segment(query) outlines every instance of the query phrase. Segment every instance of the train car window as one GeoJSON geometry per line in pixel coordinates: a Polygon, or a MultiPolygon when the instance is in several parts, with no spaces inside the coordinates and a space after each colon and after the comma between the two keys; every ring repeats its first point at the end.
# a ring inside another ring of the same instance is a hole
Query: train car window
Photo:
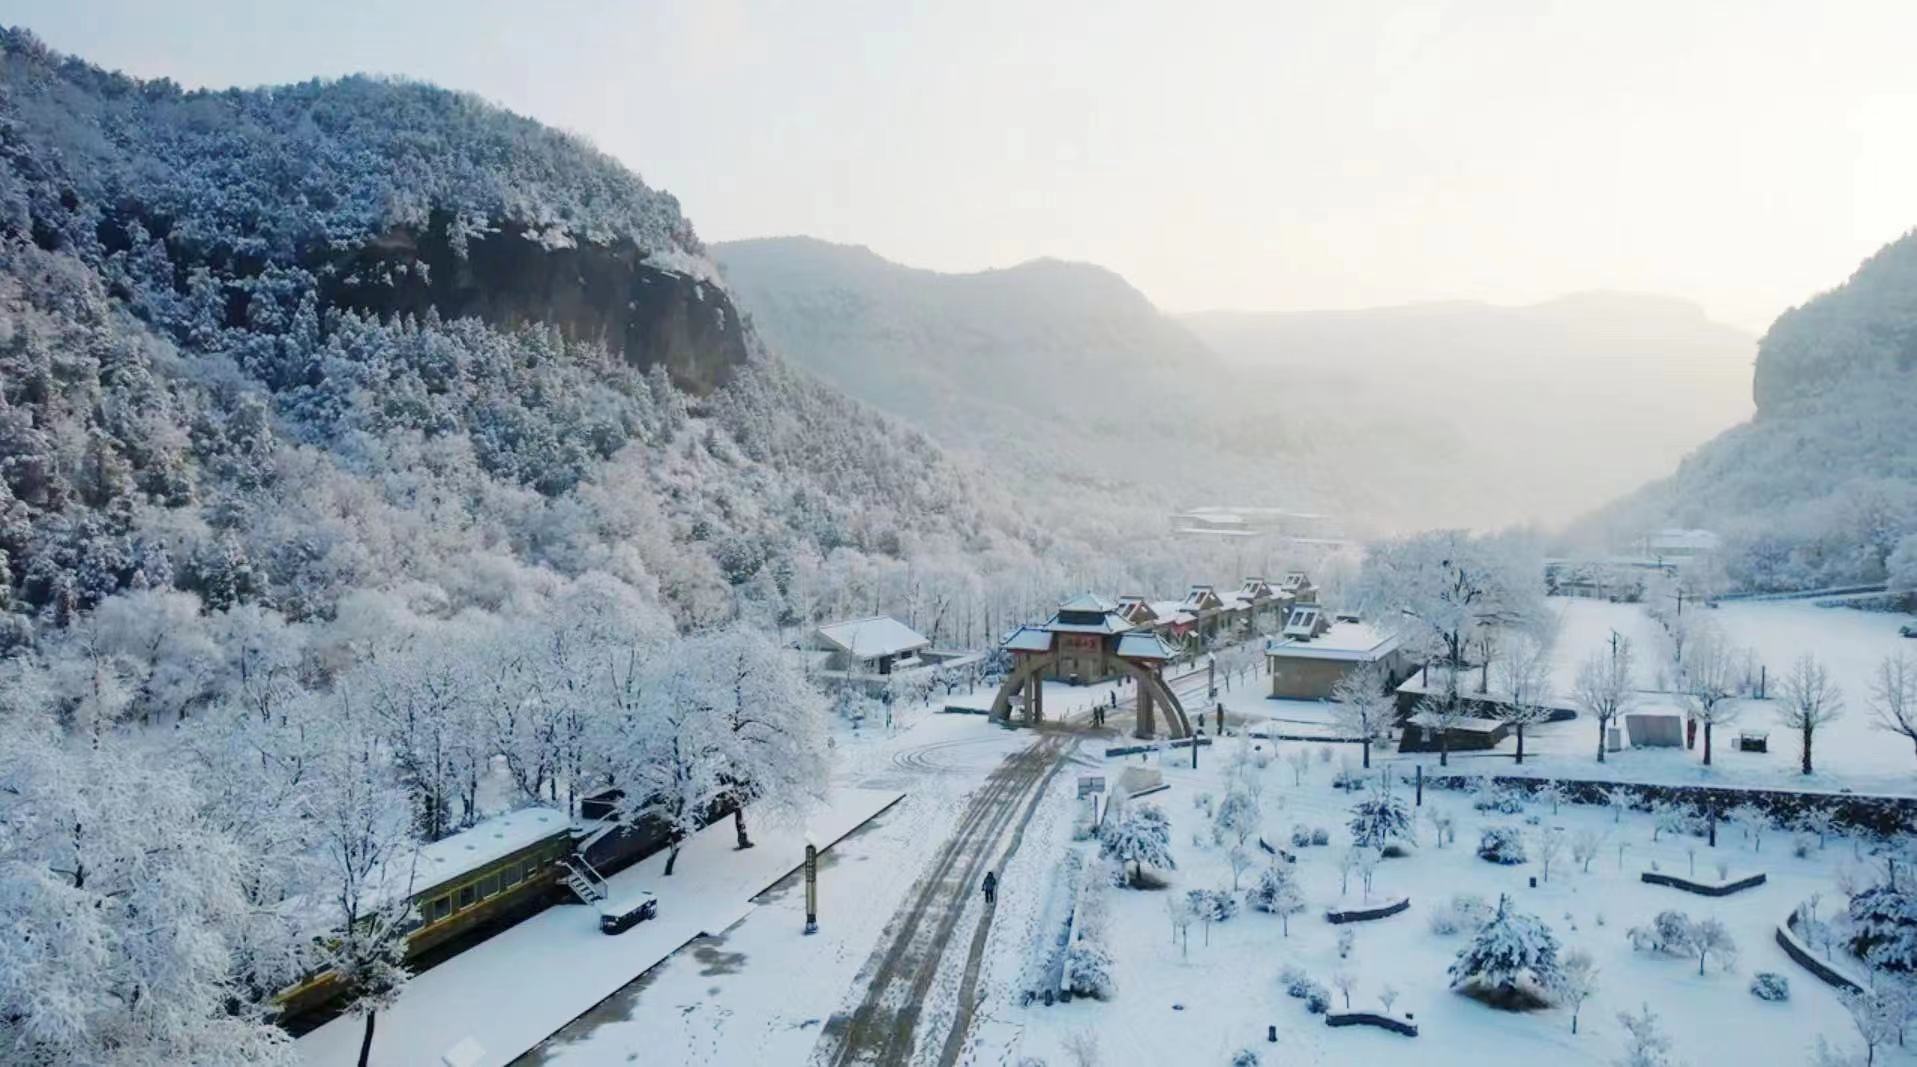
{"type": "Polygon", "coordinates": [[[431,921],[437,921],[445,918],[450,914],[451,906],[450,897],[439,897],[431,902],[430,909],[430,915],[431,921]]]}
{"type": "Polygon", "coordinates": [[[505,871],[503,877],[503,885],[508,888],[518,884],[521,880],[521,869],[517,863],[508,867],[505,871]]]}
{"type": "Polygon", "coordinates": [[[462,909],[472,906],[476,898],[476,887],[471,883],[460,888],[458,892],[458,907],[462,909]]]}
{"type": "Polygon", "coordinates": [[[524,864],[524,872],[525,878],[529,880],[534,877],[539,865],[537,860],[528,859],[524,864]]]}
{"type": "Polygon", "coordinates": [[[500,887],[500,880],[498,874],[488,874],[480,883],[480,896],[483,900],[498,894],[500,887]]]}

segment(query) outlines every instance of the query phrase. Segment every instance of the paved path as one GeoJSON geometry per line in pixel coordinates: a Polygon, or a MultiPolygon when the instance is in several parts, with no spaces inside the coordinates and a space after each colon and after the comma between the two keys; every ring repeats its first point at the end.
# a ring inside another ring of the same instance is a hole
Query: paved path
{"type": "Polygon", "coordinates": [[[820,1067],[844,1065],[902,1065],[921,1061],[914,1052],[921,1043],[942,1057],[955,1055],[970,1024],[979,964],[989,929],[992,909],[980,910],[968,938],[955,936],[986,870],[1002,866],[1058,769],[1076,748],[1077,736],[1069,730],[1049,726],[1026,748],[1007,757],[972,794],[956,828],[894,914],[853,986],[865,990],[857,1005],[830,1018],[811,1060],[820,1067]],[[960,1004],[948,1032],[920,1033],[921,1009],[937,977],[949,968],[962,970],[960,1004]],[[967,946],[963,954],[948,952],[954,942],[967,946]]]}

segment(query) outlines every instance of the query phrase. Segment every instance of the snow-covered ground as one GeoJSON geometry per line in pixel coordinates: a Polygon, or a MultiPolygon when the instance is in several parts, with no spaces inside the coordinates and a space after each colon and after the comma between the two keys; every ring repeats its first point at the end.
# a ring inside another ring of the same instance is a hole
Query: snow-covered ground
{"type": "MultiPolygon", "coordinates": [[[[906,799],[826,853],[820,876],[820,932],[802,936],[803,883],[789,878],[758,898],[739,922],[680,951],[538,1048],[525,1062],[588,1065],[631,1062],[737,1065],[804,1063],[833,1012],[840,1010],[870,952],[929,858],[949,837],[967,798],[1008,755],[1032,743],[1032,733],[1006,730],[979,717],[908,709],[896,717],[892,730],[871,726],[838,737],[842,781],[865,789],[904,791],[906,799]]],[[[1019,854],[1056,855],[1056,850],[1037,838],[1049,832],[1049,798],[1019,854]]],[[[957,989],[934,988],[921,1008],[927,1016],[953,1011],[957,989]]]]}
{"type": "MultiPolygon", "coordinates": [[[[1901,794],[1917,794],[1917,754],[1906,739],[1876,727],[1869,709],[1870,673],[1884,657],[1903,651],[1917,658],[1917,641],[1900,637],[1897,629],[1909,616],[1842,608],[1822,608],[1805,601],[1757,602],[1732,601],[1704,614],[1735,647],[1751,649],[1774,683],[1799,655],[1809,651],[1827,666],[1845,696],[1846,713],[1818,733],[1814,747],[1814,775],[1801,775],[1796,735],[1779,724],[1774,702],[1742,699],[1740,718],[1715,730],[1713,766],[1703,767],[1699,748],[1628,748],[1596,763],[1597,728],[1584,718],[1526,729],[1526,774],[1677,784],[1717,784],[1901,794]],[[1735,736],[1744,730],[1768,732],[1768,753],[1736,751],[1735,736]]],[[[1681,711],[1681,698],[1668,692],[1668,644],[1661,628],[1637,605],[1573,598],[1554,598],[1548,603],[1559,619],[1550,651],[1553,697],[1567,700],[1580,663],[1607,648],[1613,631],[1632,641],[1638,686],[1635,711],[1681,711]]],[[[1334,734],[1329,704],[1267,698],[1268,683],[1262,674],[1219,694],[1231,720],[1286,736],[1334,734]]],[[[1514,738],[1490,752],[1452,753],[1449,765],[1468,774],[1513,773],[1514,738]]],[[[1403,758],[1436,764],[1435,754],[1403,758]]]]}
{"type": "MultiPolygon", "coordinates": [[[[1679,1061],[1693,1065],[1806,1063],[1816,1034],[1851,1041],[1850,1024],[1834,993],[1786,957],[1773,941],[1773,929],[1802,898],[1819,891],[1832,900],[1835,871],[1853,855],[1841,840],[1801,861],[1790,856],[1785,837],[1772,833],[1757,853],[1731,833],[1712,851],[1695,839],[1669,837],[1653,845],[1649,816],[1627,814],[1620,824],[1598,809],[1533,805],[1543,824],[1608,835],[1588,873],[1564,856],[1536,889],[1527,880],[1542,873],[1538,862],[1502,868],[1474,856],[1481,825],[1523,825],[1523,816],[1479,815],[1462,795],[1427,790],[1426,806],[1454,813],[1457,843],[1437,849],[1428,823],[1418,826],[1423,845],[1409,858],[1384,861],[1373,896],[1410,895],[1411,910],[1384,920],[1337,928],[1322,918],[1326,906],[1357,904],[1363,897],[1356,881],[1342,894],[1336,860],[1347,842],[1348,796],[1331,789],[1329,767],[1314,760],[1303,787],[1294,787],[1291,767],[1278,760],[1263,772],[1266,836],[1274,840],[1298,821],[1330,830],[1332,845],[1300,850],[1297,870],[1311,909],[1292,918],[1287,938],[1277,918],[1247,909],[1206,934],[1193,927],[1188,954],[1173,944],[1165,900],[1192,888],[1231,887],[1225,849],[1192,841],[1210,822],[1192,803],[1197,792],[1223,796],[1227,743],[1206,752],[1196,773],[1180,753],[1163,760],[1169,790],[1152,796],[1171,816],[1176,869],[1165,891],[1109,890],[1117,995],[1112,1001],[1025,1008],[999,1001],[980,1010],[993,1024],[980,1030],[976,1062],[1015,1062],[1025,1055],[1070,1064],[1065,1041],[1080,1031],[1095,1035],[1105,1067],[1227,1062],[1240,1046],[1258,1049],[1267,1064],[1357,1064],[1414,1060],[1432,1067],[1609,1063],[1622,1054],[1623,1034],[1615,1015],[1648,1002],[1662,1016],[1679,1061]],[[1601,974],[1599,991],[1583,1008],[1577,1037],[1562,1009],[1507,1014],[1449,990],[1445,970],[1466,939],[1430,931],[1432,909],[1456,892],[1477,894],[1493,904],[1501,892],[1551,926],[1564,947],[1591,951],[1601,974]],[[1415,1040],[1367,1028],[1331,1029],[1282,990],[1276,976],[1287,965],[1300,966],[1328,988],[1341,968],[1357,977],[1352,1006],[1374,1009],[1386,983],[1398,989],[1397,1012],[1413,1014],[1422,1032],[1415,1040]],[[1625,931],[1668,907],[1726,922],[1743,952],[1735,973],[1697,974],[1697,962],[1633,952],[1625,931]],[[1637,877],[1653,861],[1672,874],[1689,872],[1694,844],[1698,874],[1714,878],[1716,859],[1727,860],[1733,876],[1764,870],[1770,882],[1720,901],[1641,883],[1637,877]],[[1789,978],[1792,996],[1786,1004],[1763,1003],[1747,992],[1752,973],[1775,970],[1789,978]],[[1352,929],[1356,946],[1349,961],[1337,957],[1337,932],[1352,929]],[[1267,1025],[1278,1027],[1278,1044],[1265,1043],[1267,1025]]],[[[1881,1052],[1878,1063],[1911,1062],[1881,1052]]]]}
{"type": "MultiPolygon", "coordinates": [[[[801,863],[805,832],[824,845],[835,841],[901,798],[897,790],[842,788],[808,818],[804,831],[761,826],[755,849],[736,851],[730,820],[712,826],[687,842],[672,878],[661,877],[665,855],[656,855],[611,878],[614,895],[640,886],[656,892],[660,901],[658,917],[613,937],[598,931],[596,909],[568,905],[550,908],[411,980],[394,1007],[378,1015],[372,1063],[394,1067],[439,1064],[445,1051],[469,1038],[483,1053],[470,1067],[507,1063],[700,934],[726,930],[754,910],[752,898],[801,863]]],[[[304,1061],[317,1067],[355,1063],[363,1024],[350,1014],[331,1021],[298,1040],[304,1061]]]]}

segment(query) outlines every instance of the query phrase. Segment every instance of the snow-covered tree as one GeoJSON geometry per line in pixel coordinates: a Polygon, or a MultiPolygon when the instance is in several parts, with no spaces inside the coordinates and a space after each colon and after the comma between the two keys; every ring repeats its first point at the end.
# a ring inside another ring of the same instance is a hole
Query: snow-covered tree
{"type": "Polygon", "coordinates": [[[69,745],[55,732],[17,717],[0,721],[0,911],[9,928],[0,956],[0,1059],[9,1063],[67,1065],[172,1063],[289,1064],[298,1061],[287,1036],[264,1020],[261,995],[294,977],[285,960],[252,955],[252,927],[263,919],[241,890],[242,845],[204,816],[192,776],[117,736],[102,745],[69,745]]]}
{"type": "Polygon", "coordinates": [[[1733,723],[1742,709],[1735,699],[1741,657],[1715,628],[1700,628],[1687,650],[1684,666],[1683,683],[1688,712],[1691,718],[1702,726],[1704,739],[1702,762],[1706,767],[1712,764],[1714,727],[1733,723]]]}
{"type": "Polygon", "coordinates": [[[1380,663],[1372,662],[1346,672],[1334,686],[1331,693],[1334,721],[1340,736],[1359,742],[1362,748],[1362,766],[1368,770],[1371,765],[1371,747],[1374,742],[1387,737],[1396,707],[1394,694],[1390,691],[1388,674],[1380,663]]]}
{"type": "Polygon", "coordinates": [[[1900,651],[1883,659],[1872,673],[1869,706],[1875,726],[1899,734],[1917,746],[1917,663],[1906,653],[1900,651]]]}
{"type": "Polygon", "coordinates": [[[1306,903],[1289,865],[1275,860],[1261,872],[1258,882],[1247,894],[1248,900],[1255,909],[1280,916],[1284,936],[1288,936],[1288,924],[1290,916],[1304,910],[1306,903]]]}
{"type": "Polygon", "coordinates": [[[1561,827],[1549,827],[1544,829],[1537,835],[1535,853],[1541,867],[1541,880],[1548,881],[1552,864],[1567,848],[1567,834],[1561,827]]]}
{"type": "Polygon", "coordinates": [[[1610,725],[1635,703],[1635,690],[1633,678],[1633,652],[1629,638],[1614,637],[1610,651],[1593,653],[1580,667],[1573,688],[1573,700],[1581,712],[1593,720],[1597,728],[1597,761],[1605,763],[1605,741],[1610,725]]]}
{"type": "Polygon", "coordinates": [[[1260,800],[1251,792],[1241,788],[1235,788],[1228,792],[1219,804],[1214,818],[1216,827],[1222,834],[1230,836],[1241,847],[1258,834],[1262,826],[1262,814],[1260,800]]]}
{"type": "Polygon", "coordinates": [[[368,724],[356,723],[361,728],[344,730],[321,759],[311,804],[323,862],[321,875],[332,922],[319,941],[319,964],[337,975],[351,1010],[364,1021],[359,1066],[369,1063],[378,1013],[391,1007],[406,982],[407,931],[416,917],[412,899],[417,848],[408,825],[406,796],[393,780],[388,755],[373,744],[368,724]]]}
{"type": "Polygon", "coordinates": [[[1728,928],[1716,917],[1707,917],[1692,924],[1688,939],[1690,951],[1699,958],[1699,975],[1703,977],[1707,963],[1715,959],[1721,971],[1734,969],[1738,950],[1734,939],[1728,928]]]}
{"type": "Polygon", "coordinates": [[[1130,885],[1138,886],[1145,866],[1169,870],[1177,867],[1170,849],[1170,823],[1162,808],[1153,803],[1143,803],[1126,809],[1122,817],[1114,823],[1108,823],[1100,838],[1100,855],[1131,867],[1130,885]]]}
{"type": "Polygon", "coordinates": [[[1617,1014],[1619,1023],[1626,1033],[1625,1057],[1619,1061],[1620,1067],[1671,1067],[1669,1052],[1671,1045],[1670,1039],[1663,1029],[1660,1017],[1645,1002],[1636,1016],[1624,1011],[1617,1014]]]}
{"type": "Polygon", "coordinates": [[[1553,996],[1571,1012],[1571,1032],[1576,1035],[1581,1006],[1597,991],[1599,972],[1590,953],[1581,949],[1570,949],[1563,954],[1558,974],[1551,990],[1553,996]]]}
{"type": "Polygon", "coordinates": [[[1404,801],[1391,792],[1388,777],[1381,786],[1373,788],[1364,799],[1354,805],[1348,827],[1355,844],[1380,851],[1393,841],[1415,841],[1415,829],[1410,810],[1404,801]]]}
{"type": "Polygon", "coordinates": [[[1495,662],[1496,684],[1504,699],[1495,705],[1497,717],[1511,726],[1516,739],[1516,763],[1523,764],[1524,756],[1525,727],[1549,720],[1552,710],[1546,703],[1550,696],[1551,661],[1544,644],[1529,634],[1519,633],[1503,644],[1499,658],[1495,662]]]}
{"type": "Polygon", "coordinates": [[[1453,989],[1475,984],[1491,988],[1500,1000],[1509,1003],[1519,991],[1519,982],[1528,980],[1547,992],[1559,980],[1560,966],[1558,941],[1547,925],[1535,917],[1514,911],[1507,897],[1501,895],[1497,911],[1460,952],[1448,971],[1453,989]]]}
{"type": "Polygon", "coordinates": [[[1827,668],[1813,655],[1807,653],[1798,657],[1779,684],[1779,722],[1799,735],[1802,775],[1813,774],[1812,748],[1816,732],[1842,716],[1844,708],[1842,690],[1831,677],[1827,668]]]}

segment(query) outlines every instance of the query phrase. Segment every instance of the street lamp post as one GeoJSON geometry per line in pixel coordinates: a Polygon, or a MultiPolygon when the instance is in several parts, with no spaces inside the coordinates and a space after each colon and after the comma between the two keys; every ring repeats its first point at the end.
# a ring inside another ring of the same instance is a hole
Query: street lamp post
{"type": "Polygon", "coordinates": [[[818,891],[817,883],[818,867],[818,848],[812,836],[808,831],[806,838],[804,869],[806,888],[806,917],[803,933],[809,935],[817,933],[818,891]]]}

